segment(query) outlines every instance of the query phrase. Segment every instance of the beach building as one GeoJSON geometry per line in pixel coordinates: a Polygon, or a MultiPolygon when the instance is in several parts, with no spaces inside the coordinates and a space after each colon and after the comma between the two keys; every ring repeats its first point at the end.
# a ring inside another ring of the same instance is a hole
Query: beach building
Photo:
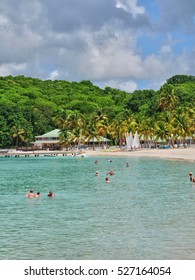
{"type": "MultiPolygon", "coordinates": [[[[35,135],[35,140],[34,144],[37,148],[44,149],[56,150],[61,149],[61,146],[59,142],[60,131],[59,129],[55,129],[42,135],[36,136],[35,135]]],[[[110,141],[109,139],[101,136],[97,138],[95,137],[94,137],[86,140],[84,145],[87,147],[92,147],[95,142],[95,147],[102,146],[106,146],[110,141]]],[[[75,143],[72,143],[72,146],[75,146],[75,143]]],[[[82,144],[81,147],[83,146],[82,144]]],[[[78,146],[77,144],[76,146],[78,146]]]]}
{"type": "Polygon", "coordinates": [[[42,135],[36,136],[35,135],[35,139],[34,146],[35,146],[39,148],[54,149],[58,149],[60,148],[59,143],[59,137],[60,131],[59,129],[55,129],[42,135]]]}

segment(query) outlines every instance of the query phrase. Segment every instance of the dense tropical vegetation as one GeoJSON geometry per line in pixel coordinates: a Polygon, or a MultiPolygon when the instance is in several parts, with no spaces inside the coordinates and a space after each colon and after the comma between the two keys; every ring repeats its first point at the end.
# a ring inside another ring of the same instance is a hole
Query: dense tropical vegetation
{"type": "Polygon", "coordinates": [[[151,90],[137,90],[131,93],[108,87],[102,89],[94,85],[90,81],[72,82],[58,80],[54,81],[48,80],[44,81],[39,79],[21,76],[12,77],[14,76],[0,77],[0,148],[6,148],[32,145],[35,136],[40,135],[56,128],[61,130],[60,139],[62,146],[69,146],[71,142],[76,144],[95,138],[99,139],[100,136],[111,138],[113,144],[120,144],[126,132],[131,130],[134,134],[136,130],[146,140],[152,139],[157,142],[161,139],[172,144],[178,141],[185,141],[186,136],[193,137],[195,130],[195,76],[177,75],[172,77],[157,91],[151,90]]]}

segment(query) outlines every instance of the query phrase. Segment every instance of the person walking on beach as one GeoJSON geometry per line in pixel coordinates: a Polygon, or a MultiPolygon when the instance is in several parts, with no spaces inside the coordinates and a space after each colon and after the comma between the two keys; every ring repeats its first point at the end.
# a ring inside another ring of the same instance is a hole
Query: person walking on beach
{"type": "Polygon", "coordinates": [[[193,183],[194,181],[195,183],[195,179],[192,173],[193,172],[189,172],[190,181],[193,183]]]}

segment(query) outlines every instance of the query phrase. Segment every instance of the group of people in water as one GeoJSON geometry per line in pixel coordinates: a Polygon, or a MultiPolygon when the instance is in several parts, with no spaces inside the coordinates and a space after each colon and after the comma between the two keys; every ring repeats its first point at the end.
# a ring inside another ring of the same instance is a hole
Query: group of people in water
{"type": "MultiPolygon", "coordinates": [[[[42,194],[40,192],[34,193],[33,189],[32,191],[31,189],[28,194],[25,196],[28,198],[38,198],[42,197],[42,194]]],[[[195,183],[195,177],[194,177],[192,172],[189,172],[189,177],[191,182],[194,183],[195,183]]],[[[115,175],[115,171],[112,169],[105,175],[109,175],[111,176],[115,175]]],[[[48,192],[47,197],[55,197],[55,195],[53,191],[49,191],[49,194],[48,192]]],[[[108,177],[105,178],[105,183],[110,183],[110,181],[108,177]]],[[[99,171],[96,171],[95,174],[95,176],[99,176],[99,171]]],[[[126,163],[126,167],[129,167],[129,163],[127,161],[126,163]]],[[[96,159],[95,164],[98,164],[98,162],[96,159]]],[[[112,162],[112,160],[108,160],[111,162],[112,162]]]]}
{"type": "MultiPolygon", "coordinates": [[[[111,176],[115,175],[115,171],[112,169],[105,175],[110,175],[111,176]]],[[[106,177],[105,180],[106,183],[110,183],[110,181],[108,177],[106,177]]],[[[95,174],[95,176],[99,176],[99,171],[96,171],[95,174]]],[[[126,167],[130,167],[129,163],[127,161],[126,163],[126,167]]],[[[98,164],[98,162],[99,161],[95,160],[95,164],[98,164]]],[[[110,163],[112,163],[112,160],[109,160],[110,163]]]]}
{"type": "MultiPolygon", "coordinates": [[[[40,192],[34,193],[33,189],[32,191],[31,189],[28,194],[25,196],[28,198],[38,198],[42,197],[42,194],[40,192]]],[[[46,195],[49,197],[55,197],[55,195],[52,191],[48,191],[50,192],[46,195]]]]}
{"type": "MultiPolygon", "coordinates": [[[[189,177],[191,182],[194,183],[195,183],[195,177],[194,177],[192,172],[189,172],[189,177]]],[[[112,169],[105,175],[111,175],[109,176],[115,175],[115,171],[112,169]]],[[[110,181],[108,177],[106,177],[105,180],[106,183],[110,183],[110,181]]],[[[99,171],[96,171],[95,174],[95,176],[99,176],[99,171]]],[[[126,167],[130,167],[129,163],[127,161],[126,163],[126,167]]],[[[99,161],[95,160],[95,164],[98,164],[98,162],[99,161]]],[[[112,162],[112,160],[109,160],[109,162],[112,162]]]]}

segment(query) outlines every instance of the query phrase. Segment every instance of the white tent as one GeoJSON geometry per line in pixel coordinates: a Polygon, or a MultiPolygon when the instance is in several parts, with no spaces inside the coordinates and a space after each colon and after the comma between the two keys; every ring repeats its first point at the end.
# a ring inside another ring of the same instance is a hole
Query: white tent
{"type": "Polygon", "coordinates": [[[133,139],[132,132],[130,131],[129,135],[127,132],[126,137],[126,141],[127,149],[132,149],[133,139]]]}
{"type": "Polygon", "coordinates": [[[140,149],[141,147],[139,137],[137,131],[136,132],[133,139],[132,148],[135,149],[140,149]]]}

